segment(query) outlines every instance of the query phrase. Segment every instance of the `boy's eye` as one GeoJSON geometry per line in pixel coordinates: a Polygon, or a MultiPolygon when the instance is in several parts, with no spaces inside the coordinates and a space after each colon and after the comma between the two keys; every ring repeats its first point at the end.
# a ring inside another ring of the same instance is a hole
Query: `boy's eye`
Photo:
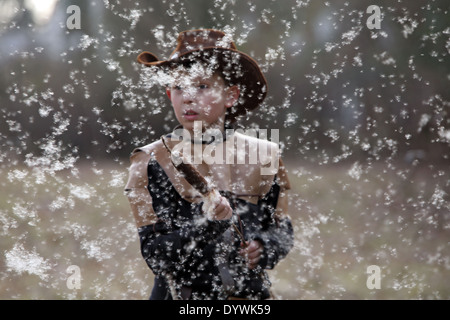
{"type": "Polygon", "coordinates": [[[178,90],[182,90],[182,87],[179,85],[177,85],[173,87],[175,88],[173,89],[178,90]]]}
{"type": "Polygon", "coordinates": [[[207,89],[208,87],[208,85],[206,84],[199,84],[198,87],[200,89],[207,89]]]}

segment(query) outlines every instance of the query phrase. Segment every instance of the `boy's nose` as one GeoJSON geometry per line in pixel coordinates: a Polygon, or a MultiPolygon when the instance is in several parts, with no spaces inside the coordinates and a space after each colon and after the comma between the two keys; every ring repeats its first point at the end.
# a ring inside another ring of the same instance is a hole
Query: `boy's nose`
{"type": "Polygon", "coordinates": [[[186,88],[183,92],[183,99],[185,103],[189,103],[193,101],[195,99],[196,93],[196,92],[195,88],[186,88]]]}

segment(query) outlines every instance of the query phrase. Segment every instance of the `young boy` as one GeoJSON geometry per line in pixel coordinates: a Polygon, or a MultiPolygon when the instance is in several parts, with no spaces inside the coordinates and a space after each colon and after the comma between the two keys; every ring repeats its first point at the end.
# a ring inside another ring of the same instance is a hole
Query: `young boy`
{"type": "Polygon", "coordinates": [[[277,144],[229,129],[239,116],[257,108],[266,96],[266,81],[257,63],[247,55],[237,50],[235,45],[227,35],[217,30],[203,29],[181,32],[177,40],[177,46],[168,60],[158,60],[156,56],[146,51],[138,55],[138,62],[154,69],[167,82],[166,93],[172,104],[179,126],[173,132],[150,144],[134,150],[132,154],[129,180],[125,188],[138,229],[143,257],[156,276],[150,299],[270,299],[270,283],[264,269],[273,268],[289,251],[293,244],[293,230],[287,211],[287,190],[291,188],[279,154],[277,144]]]}

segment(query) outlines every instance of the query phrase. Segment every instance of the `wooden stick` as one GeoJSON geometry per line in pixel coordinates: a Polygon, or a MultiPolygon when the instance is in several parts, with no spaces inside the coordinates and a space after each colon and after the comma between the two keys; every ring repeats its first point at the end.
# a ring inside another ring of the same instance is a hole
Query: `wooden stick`
{"type": "Polygon", "coordinates": [[[204,196],[206,196],[211,190],[206,180],[191,163],[188,163],[178,155],[174,154],[166,142],[163,135],[161,138],[164,145],[169,152],[171,157],[171,161],[174,166],[192,186],[204,196]]]}

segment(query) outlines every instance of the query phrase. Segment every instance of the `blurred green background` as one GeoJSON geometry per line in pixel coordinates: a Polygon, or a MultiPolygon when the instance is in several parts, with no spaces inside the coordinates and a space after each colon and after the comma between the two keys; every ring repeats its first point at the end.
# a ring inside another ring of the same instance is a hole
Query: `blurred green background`
{"type": "Polygon", "coordinates": [[[262,106],[242,122],[242,126],[279,129],[283,154],[292,184],[290,212],[296,233],[295,248],[270,274],[276,296],[281,299],[450,299],[450,290],[446,280],[450,275],[450,114],[450,26],[448,1],[252,1],[206,0],[188,1],[66,1],[0,0],[0,7],[0,149],[0,299],[147,299],[151,290],[152,275],[140,255],[138,237],[123,189],[127,178],[128,156],[133,148],[151,142],[177,125],[162,89],[144,82],[141,68],[135,61],[138,53],[147,49],[164,60],[173,49],[179,31],[196,28],[221,28],[232,34],[239,49],[248,53],[260,63],[269,83],[268,97],[262,106]],[[370,289],[366,284],[370,264],[380,266],[381,289],[370,289]],[[366,23],[372,14],[366,11],[369,5],[378,5],[381,13],[380,29],[370,29],[366,23]],[[67,21],[74,13],[66,10],[72,4],[80,8],[80,29],[68,29],[67,21]],[[70,289],[68,267],[79,266],[81,277],[80,289],[70,289]]]}

